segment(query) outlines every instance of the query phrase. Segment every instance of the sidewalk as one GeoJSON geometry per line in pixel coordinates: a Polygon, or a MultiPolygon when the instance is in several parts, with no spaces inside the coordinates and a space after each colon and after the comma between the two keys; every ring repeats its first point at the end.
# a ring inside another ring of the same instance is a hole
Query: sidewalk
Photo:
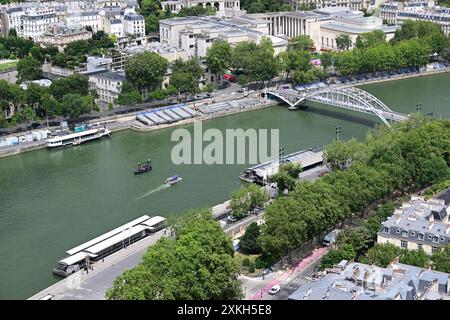
{"type": "Polygon", "coordinates": [[[328,250],[328,248],[319,248],[312,250],[314,251],[298,262],[292,267],[289,270],[277,272],[278,276],[267,285],[255,294],[248,299],[253,300],[261,300],[264,294],[267,294],[271,287],[275,285],[279,285],[288,283],[300,273],[312,264],[318,261],[328,250]]]}

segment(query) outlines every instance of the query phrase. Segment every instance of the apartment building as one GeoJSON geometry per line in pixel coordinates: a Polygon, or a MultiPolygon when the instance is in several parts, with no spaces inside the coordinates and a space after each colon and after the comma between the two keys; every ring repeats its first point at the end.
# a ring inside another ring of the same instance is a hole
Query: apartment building
{"type": "Polygon", "coordinates": [[[290,300],[450,300],[450,274],[412,266],[399,263],[395,261],[385,268],[354,262],[350,262],[343,260],[333,268],[327,269],[325,276],[312,282],[307,282],[303,284],[292,294],[287,298],[290,300]]]}
{"type": "Polygon", "coordinates": [[[125,80],[125,71],[110,71],[98,74],[90,75],[89,77],[89,81],[91,85],[91,88],[96,90],[98,94],[97,102],[104,103],[114,103],[120,94],[123,83],[125,80]]]}
{"type": "Polygon", "coordinates": [[[170,1],[162,1],[161,4],[164,9],[169,10],[173,12],[179,12],[182,8],[186,7],[201,6],[205,8],[207,7],[216,8],[218,15],[229,15],[233,16],[233,11],[240,11],[240,0],[213,0],[215,1],[207,0],[172,0],[170,1]]]}
{"type": "Polygon", "coordinates": [[[377,239],[377,243],[390,243],[405,249],[412,250],[422,249],[428,254],[433,254],[437,248],[450,244],[450,228],[449,217],[450,209],[445,204],[445,200],[436,199],[432,199],[425,201],[422,197],[413,196],[409,202],[403,203],[401,207],[395,210],[394,214],[382,223],[377,239]]]}
{"type": "Polygon", "coordinates": [[[405,20],[428,21],[438,24],[446,35],[450,35],[450,8],[436,6],[433,0],[421,0],[417,1],[401,2],[396,1],[383,3],[380,7],[380,17],[389,24],[402,24],[405,20]]]}
{"type": "Polygon", "coordinates": [[[318,9],[330,7],[347,7],[353,10],[357,10],[368,9],[372,6],[377,5],[383,1],[377,0],[318,0],[291,0],[293,11],[301,11],[305,8],[311,8],[318,9]]]}

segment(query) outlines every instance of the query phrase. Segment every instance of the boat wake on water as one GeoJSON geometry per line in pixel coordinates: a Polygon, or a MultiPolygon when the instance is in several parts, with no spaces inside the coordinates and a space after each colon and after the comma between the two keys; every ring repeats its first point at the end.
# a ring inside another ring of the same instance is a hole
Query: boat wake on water
{"type": "Polygon", "coordinates": [[[167,184],[163,184],[151,190],[143,195],[136,198],[133,200],[139,200],[148,196],[156,192],[160,191],[169,187],[171,186],[167,184]]]}

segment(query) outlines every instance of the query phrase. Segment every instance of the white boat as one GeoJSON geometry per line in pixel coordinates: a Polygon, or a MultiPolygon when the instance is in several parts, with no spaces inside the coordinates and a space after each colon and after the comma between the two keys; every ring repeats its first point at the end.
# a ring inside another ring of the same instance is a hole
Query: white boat
{"type": "Polygon", "coordinates": [[[172,185],[182,181],[182,177],[177,175],[173,175],[175,176],[172,176],[166,179],[165,183],[168,185],[172,185]]]}
{"type": "Polygon", "coordinates": [[[47,147],[52,148],[64,146],[69,145],[78,145],[87,141],[98,139],[106,136],[110,136],[111,132],[109,129],[103,128],[95,128],[97,129],[92,129],[60,136],[55,137],[47,140],[47,147]]]}

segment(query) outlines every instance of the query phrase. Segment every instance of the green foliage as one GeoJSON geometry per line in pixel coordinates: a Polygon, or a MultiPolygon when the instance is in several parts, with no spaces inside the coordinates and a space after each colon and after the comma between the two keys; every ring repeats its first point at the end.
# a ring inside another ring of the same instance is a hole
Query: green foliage
{"type": "Polygon", "coordinates": [[[287,163],[280,165],[279,170],[276,174],[271,177],[271,181],[276,182],[279,194],[282,194],[286,189],[289,191],[293,189],[298,178],[299,174],[302,170],[301,165],[299,164],[287,163]]]}
{"type": "Polygon", "coordinates": [[[232,47],[225,41],[215,41],[210,48],[207,49],[206,58],[205,56],[207,66],[211,72],[219,76],[225,72],[231,65],[233,56],[232,47]]]}
{"type": "Polygon", "coordinates": [[[29,80],[35,80],[40,78],[42,73],[41,62],[31,57],[27,57],[27,58],[21,60],[17,63],[18,81],[21,82],[29,80]]]}
{"type": "MultiPolygon", "coordinates": [[[[351,157],[351,166],[345,170],[336,170],[314,182],[299,182],[292,189],[288,196],[278,198],[267,207],[265,213],[265,221],[258,241],[264,255],[280,258],[319,234],[331,229],[346,218],[362,216],[362,210],[369,205],[385,198],[396,190],[402,191],[422,187],[420,177],[428,160],[438,157],[446,159],[450,145],[450,120],[431,120],[424,117],[412,117],[412,119],[397,125],[391,130],[380,128],[370,131],[363,146],[354,147],[355,142],[341,142],[331,158],[338,166],[351,157]]],[[[370,223],[362,238],[365,243],[368,234],[372,240],[376,234],[377,224],[394,211],[391,203],[379,209],[376,216],[370,223]]],[[[367,257],[376,261],[376,249],[367,257]]],[[[362,246],[355,245],[357,250],[362,246]]]]}
{"type": "Polygon", "coordinates": [[[309,35],[298,35],[300,36],[293,37],[289,39],[288,50],[305,51],[311,50],[314,46],[314,42],[313,41],[309,35]]]}
{"type": "Polygon", "coordinates": [[[385,244],[377,244],[373,247],[368,250],[365,256],[360,259],[360,262],[367,264],[374,264],[380,267],[386,268],[393,260],[400,257],[402,253],[402,249],[390,243],[385,244]]]}
{"type": "Polygon", "coordinates": [[[188,7],[184,7],[178,12],[178,16],[182,17],[191,16],[202,16],[215,15],[217,11],[215,7],[207,7],[199,6],[195,5],[197,6],[188,7]]]}
{"type": "Polygon", "coordinates": [[[272,12],[287,11],[291,11],[292,9],[291,5],[286,3],[281,0],[241,0],[241,8],[245,9],[249,13],[255,13],[272,12]]]}
{"type": "Polygon", "coordinates": [[[422,165],[422,169],[419,178],[419,183],[424,186],[436,183],[440,181],[445,180],[450,178],[450,170],[447,165],[447,162],[441,157],[433,157],[433,158],[425,160],[422,165]]]}
{"type": "Polygon", "coordinates": [[[251,223],[247,228],[243,236],[240,238],[239,247],[242,252],[250,254],[256,254],[260,253],[261,249],[258,243],[258,239],[260,234],[260,227],[256,224],[258,223],[251,223]]]}
{"type": "Polygon", "coordinates": [[[50,87],[50,91],[57,101],[61,101],[64,95],[70,93],[74,94],[78,94],[82,96],[85,96],[89,94],[89,84],[88,77],[84,75],[79,74],[75,74],[68,77],[60,79],[53,81],[50,87]]]}
{"type": "Polygon", "coordinates": [[[450,273],[450,245],[447,245],[442,248],[440,248],[431,256],[431,260],[433,264],[433,267],[435,270],[447,273],[450,273]]]}
{"type": "Polygon", "coordinates": [[[343,230],[338,234],[337,241],[337,245],[342,245],[349,244],[353,248],[355,252],[355,256],[359,256],[363,251],[365,251],[374,240],[372,236],[368,230],[365,226],[360,226],[352,228],[347,228],[343,230]]]}
{"type": "Polygon", "coordinates": [[[421,249],[413,251],[409,250],[404,250],[401,257],[400,258],[400,263],[403,263],[409,265],[416,266],[422,268],[427,268],[429,265],[430,257],[421,249]]]}
{"type": "Polygon", "coordinates": [[[319,268],[322,270],[326,268],[330,268],[332,267],[343,260],[348,260],[348,261],[352,260],[356,257],[356,253],[351,245],[347,244],[346,244],[341,247],[337,249],[333,249],[326,253],[323,257],[321,261],[320,266],[319,268]]]}
{"type": "Polygon", "coordinates": [[[145,51],[145,52],[134,55],[127,60],[125,65],[126,79],[135,86],[138,90],[146,89],[150,91],[160,88],[164,79],[164,75],[166,74],[168,66],[168,61],[157,53],[145,51]]]}
{"type": "Polygon", "coordinates": [[[243,266],[247,266],[247,268],[250,264],[250,262],[249,258],[245,258],[242,262],[242,263],[243,266]]]}
{"type": "Polygon", "coordinates": [[[202,77],[204,73],[197,59],[191,59],[185,62],[180,59],[176,59],[172,64],[172,73],[170,81],[170,84],[179,95],[184,94],[186,98],[188,94],[194,94],[199,92],[200,90],[198,86],[198,80],[202,77]]]}
{"type": "Polygon", "coordinates": [[[352,46],[352,42],[351,37],[345,34],[341,34],[343,35],[339,35],[335,38],[336,46],[339,50],[347,50],[352,46]]]}
{"type": "Polygon", "coordinates": [[[82,95],[74,93],[65,94],[62,98],[61,103],[61,111],[63,116],[68,116],[72,119],[74,119],[85,113],[90,112],[94,107],[94,101],[93,97],[89,95],[85,96],[80,96],[82,95]]]}
{"type": "Polygon", "coordinates": [[[366,49],[373,46],[385,43],[386,41],[386,36],[383,30],[375,30],[374,31],[363,33],[356,38],[356,42],[355,45],[357,49],[366,49]]]}
{"type": "Polygon", "coordinates": [[[354,138],[344,142],[340,140],[338,141],[334,141],[326,146],[325,151],[325,155],[327,162],[331,165],[333,169],[344,169],[350,166],[352,162],[357,161],[363,161],[367,160],[368,153],[364,144],[359,142],[354,138]]]}
{"type": "Polygon", "coordinates": [[[269,198],[269,196],[265,190],[253,184],[250,184],[244,187],[243,187],[238,190],[233,192],[231,198],[230,207],[233,212],[233,216],[239,219],[247,215],[254,209],[257,207],[262,207],[266,203],[269,198]]]}
{"type": "Polygon", "coordinates": [[[252,262],[250,262],[250,264],[248,268],[249,272],[250,273],[254,273],[255,271],[255,264],[252,262]]]}
{"type": "Polygon", "coordinates": [[[188,213],[175,223],[176,239],[162,238],[155,245],[150,246],[141,263],[136,267],[127,271],[115,280],[112,288],[107,291],[106,297],[111,300],[129,300],[133,299],[146,300],[213,300],[222,299],[229,300],[242,298],[242,291],[241,284],[237,278],[238,266],[233,257],[233,249],[230,238],[224,233],[217,221],[213,220],[211,213],[207,209],[188,213]]]}

